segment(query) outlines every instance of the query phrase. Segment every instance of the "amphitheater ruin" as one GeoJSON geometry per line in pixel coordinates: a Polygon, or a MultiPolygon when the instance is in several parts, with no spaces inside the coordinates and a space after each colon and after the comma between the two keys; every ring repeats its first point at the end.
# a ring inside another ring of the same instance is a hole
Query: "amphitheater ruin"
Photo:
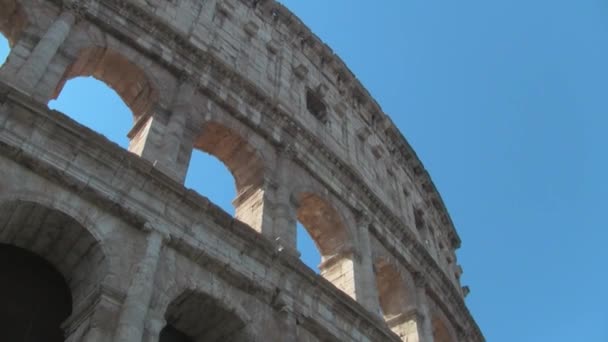
{"type": "Polygon", "coordinates": [[[2,341],[197,341],[375,341],[442,342],[485,341],[463,300],[469,290],[460,284],[461,269],[455,257],[461,242],[441,198],[419,159],[395,126],[343,62],[292,13],[274,0],[0,0],[0,32],[9,40],[11,51],[0,71],[0,311],[2,341]],[[90,75],[114,89],[134,114],[128,151],[48,106],[69,79],[90,75]],[[197,149],[220,159],[234,176],[237,192],[234,218],[199,194],[183,186],[191,155],[197,149]],[[296,247],[296,224],[299,220],[305,227],[323,256],[319,275],[302,263],[296,247]]]}

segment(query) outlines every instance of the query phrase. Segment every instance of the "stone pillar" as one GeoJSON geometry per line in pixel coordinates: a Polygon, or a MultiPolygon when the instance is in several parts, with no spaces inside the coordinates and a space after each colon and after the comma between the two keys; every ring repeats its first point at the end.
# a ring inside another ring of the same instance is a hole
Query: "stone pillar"
{"type": "Polygon", "coordinates": [[[155,166],[182,184],[185,179],[189,162],[189,157],[192,152],[192,141],[186,142],[184,140],[191,109],[191,105],[192,99],[195,93],[195,88],[190,83],[184,82],[179,87],[172,107],[171,112],[160,146],[159,151],[161,154],[152,158],[155,159],[155,166]],[[180,158],[184,145],[189,146],[189,151],[185,151],[188,155],[185,161],[180,158]]]}
{"type": "Polygon", "coordinates": [[[246,191],[239,194],[232,202],[235,209],[235,218],[250,225],[253,229],[270,238],[274,235],[272,233],[273,225],[273,219],[271,213],[271,204],[273,201],[272,195],[276,189],[275,183],[269,179],[264,179],[261,185],[252,187],[246,191]]]}
{"type": "Polygon", "coordinates": [[[354,265],[355,285],[355,290],[356,300],[368,310],[378,317],[382,317],[379,301],[379,297],[376,280],[376,276],[373,268],[374,262],[371,248],[370,235],[370,227],[372,220],[370,216],[363,214],[357,218],[357,240],[358,244],[355,253],[356,256],[354,265]]]}
{"type": "Polygon", "coordinates": [[[146,332],[144,336],[143,342],[159,342],[160,334],[162,330],[166,325],[166,320],[161,316],[159,317],[148,317],[146,325],[146,332]]]}
{"type": "Polygon", "coordinates": [[[190,113],[190,104],[196,89],[189,83],[182,83],[176,92],[174,102],[171,108],[167,110],[157,105],[151,113],[142,115],[137,121],[128,136],[131,140],[129,147],[130,151],[153,163],[156,168],[178,182],[183,183],[185,179],[192,151],[193,137],[188,135],[188,124],[190,113]]]}
{"type": "Polygon", "coordinates": [[[114,290],[106,287],[102,285],[95,294],[85,298],[84,302],[78,303],[74,303],[75,310],[67,321],[63,323],[63,328],[66,338],[66,342],[78,342],[82,341],[91,342],[111,342],[112,338],[117,316],[120,310],[120,294],[114,290]]]}
{"type": "Polygon", "coordinates": [[[414,275],[414,279],[416,287],[416,294],[418,311],[420,318],[418,324],[418,330],[419,342],[434,342],[433,335],[432,318],[429,306],[426,290],[427,282],[426,278],[422,273],[417,273],[414,275]]]}
{"type": "Polygon", "coordinates": [[[166,127],[167,122],[170,115],[169,111],[157,103],[149,112],[141,114],[136,120],[131,130],[128,134],[130,141],[128,150],[151,162],[155,163],[159,159],[162,154],[161,150],[162,140],[166,127]]]}
{"type": "Polygon", "coordinates": [[[75,21],[75,17],[73,13],[69,11],[63,11],[49,28],[37,44],[17,73],[15,77],[16,85],[24,91],[28,93],[32,93],[34,88],[42,78],[48,66],[60,47],[68,36],[75,21]]]}
{"type": "Polygon", "coordinates": [[[154,278],[160,256],[161,249],[163,244],[163,235],[146,224],[146,229],[148,233],[146,250],[143,258],[139,263],[128,290],[119,318],[117,330],[115,336],[115,341],[126,342],[142,341],[147,314],[153,291],[154,278]]]}
{"type": "Polygon", "coordinates": [[[0,68],[0,78],[9,82],[12,82],[16,73],[26,60],[35,46],[31,40],[27,38],[22,37],[16,41],[15,45],[11,47],[9,54],[6,59],[4,63],[0,68]]]}
{"type": "Polygon", "coordinates": [[[280,149],[277,154],[277,159],[276,176],[277,182],[275,187],[274,212],[272,227],[263,227],[262,233],[275,242],[286,251],[299,256],[296,243],[297,233],[297,205],[293,199],[288,185],[293,175],[289,171],[295,157],[295,150],[292,144],[280,149]]]}

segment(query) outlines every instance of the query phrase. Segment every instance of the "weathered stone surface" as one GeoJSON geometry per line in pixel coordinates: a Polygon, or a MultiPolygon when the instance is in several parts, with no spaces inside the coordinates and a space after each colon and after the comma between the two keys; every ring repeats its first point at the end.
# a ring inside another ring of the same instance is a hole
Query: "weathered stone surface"
{"type": "Polygon", "coordinates": [[[484,341],[483,336],[465,306],[455,251],[461,243],[440,197],[425,170],[401,134],[338,57],[285,8],[273,0],[1,0],[0,31],[9,38],[13,50],[0,72],[0,242],[35,252],[54,266],[66,279],[74,299],[72,315],[63,325],[68,341],[154,341],[188,335],[194,341],[484,341]],[[114,89],[134,113],[129,151],[124,151],[98,134],[47,108],[46,103],[59,94],[66,81],[77,76],[94,76],[114,89]],[[216,155],[231,171],[237,187],[235,219],[208,201],[182,186],[193,149],[216,155]],[[296,249],[296,221],[305,225],[322,254],[321,277],[299,262],[296,249]]]}

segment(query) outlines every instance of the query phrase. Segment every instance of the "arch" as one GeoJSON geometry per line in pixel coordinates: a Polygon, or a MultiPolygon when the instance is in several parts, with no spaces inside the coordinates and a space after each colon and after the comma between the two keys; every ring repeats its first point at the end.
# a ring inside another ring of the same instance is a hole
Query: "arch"
{"type": "Polygon", "coordinates": [[[2,10],[0,13],[0,31],[8,40],[11,47],[15,45],[21,34],[28,24],[27,15],[18,1],[14,0],[0,0],[0,7],[2,10]]]}
{"type": "Polygon", "coordinates": [[[438,303],[435,298],[430,296],[426,298],[429,306],[430,320],[432,330],[433,340],[436,342],[455,342],[459,341],[457,331],[455,330],[455,326],[456,322],[451,320],[446,314],[444,310],[438,303]]]}
{"type": "Polygon", "coordinates": [[[232,304],[228,298],[218,298],[207,293],[193,290],[185,290],[168,305],[165,315],[167,324],[160,333],[159,342],[214,342],[219,341],[234,342],[249,341],[247,327],[248,317],[240,307],[232,304]]]}
{"type": "Polygon", "coordinates": [[[320,252],[323,262],[327,261],[333,257],[342,253],[349,242],[347,231],[344,224],[344,220],[335,208],[329,204],[329,202],[317,194],[310,192],[301,192],[297,197],[296,202],[298,206],[297,211],[297,218],[306,229],[313,239],[320,252]]]}
{"type": "Polygon", "coordinates": [[[0,321],[2,321],[2,337],[9,341],[22,341],[26,342],[41,341],[59,342],[64,340],[64,334],[60,325],[69,317],[72,311],[72,301],[70,289],[63,276],[49,263],[38,255],[18,247],[0,243],[0,303],[0,321]]]}
{"type": "Polygon", "coordinates": [[[344,217],[331,205],[329,201],[313,192],[303,191],[296,196],[297,212],[297,218],[313,240],[321,256],[321,262],[319,266],[320,274],[338,288],[356,300],[354,253],[350,237],[347,230],[344,217]]]}
{"type": "Polygon", "coordinates": [[[390,320],[411,310],[416,308],[415,288],[411,277],[399,271],[395,265],[387,260],[383,258],[375,261],[375,266],[376,280],[378,288],[380,303],[385,320],[390,320]]]}
{"type": "Polygon", "coordinates": [[[194,148],[217,158],[226,166],[234,178],[236,190],[236,197],[232,203],[235,208],[235,217],[261,232],[264,194],[264,163],[257,150],[245,139],[237,131],[215,121],[207,121],[202,126],[199,134],[194,143],[194,148]]]}
{"type": "Polygon", "coordinates": [[[264,170],[262,161],[253,147],[235,131],[215,121],[210,121],[203,124],[199,136],[194,145],[195,148],[212,155],[221,160],[228,168],[234,176],[238,196],[245,194],[260,188],[263,182],[264,170]]]}
{"type": "Polygon", "coordinates": [[[234,176],[223,162],[214,156],[199,150],[194,150],[190,158],[190,162],[188,166],[188,172],[185,179],[185,186],[196,190],[208,197],[213,203],[234,216],[234,207],[233,200],[237,197],[234,176]],[[211,178],[214,182],[208,182],[211,178]]]}
{"type": "MultiPolygon", "coordinates": [[[[88,229],[75,218],[59,210],[36,202],[18,199],[14,199],[0,202],[0,243],[19,248],[32,253],[45,260],[61,274],[71,293],[73,307],[84,311],[83,303],[87,302],[89,296],[97,290],[108,272],[107,267],[106,257],[100,243],[88,229]]],[[[82,312],[72,312],[72,316],[86,314],[82,312]]],[[[81,324],[83,320],[75,320],[73,324],[81,324]]],[[[68,327],[72,332],[74,327],[68,327]]]]}
{"type": "Polygon", "coordinates": [[[60,111],[80,123],[103,135],[108,139],[125,149],[129,149],[130,141],[128,134],[133,124],[131,116],[131,111],[114,90],[109,87],[106,83],[91,77],[77,77],[66,83],[59,97],[55,100],[49,102],[49,108],[60,111]]]}
{"type": "Polygon", "coordinates": [[[436,342],[455,342],[450,331],[447,324],[443,318],[438,316],[439,315],[434,315],[432,320],[433,340],[436,342]]]}
{"type": "Polygon", "coordinates": [[[134,121],[137,121],[151,110],[158,100],[158,92],[143,70],[130,60],[118,52],[112,49],[104,47],[89,47],[80,51],[77,57],[66,70],[54,92],[52,98],[56,100],[68,80],[81,76],[87,77],[88,76],[93,77],[105,83],[117,93],[129,108],[132,112],[134,121]]]}
{"type": "Polygon", "coordinates": [[[418,339],[418,328],[416,304],[416,289],[412,277],[406,272],[401,272],[397,266],[386,258],[382,257],[375,260],[374,267],[379,298],[380,305],[384,319],[391,330],[401,337],[407,337],[406,341],[418,339]]]}

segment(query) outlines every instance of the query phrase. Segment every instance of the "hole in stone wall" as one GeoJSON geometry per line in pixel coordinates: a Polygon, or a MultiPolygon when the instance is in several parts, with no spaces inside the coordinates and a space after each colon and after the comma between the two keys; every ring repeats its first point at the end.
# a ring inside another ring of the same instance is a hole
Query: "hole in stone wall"
{"type": "Polygon", "coordinates": [[[127,135],[133,123],[131,111],[116,92],[106,84],[92,77],[78,77],[68,81],[62,90],[57,99],[49,102],[49,107],[59,111],[67,115],[78,122],[94,130],[127,150],[129,144],[129,140],[127,135]]]}
{"type": "Polygon", "coordinates": [[[4,35],[0,34],[0,67],[5,63],[8,56],[10,52],[10,47],[9,43],[7,39],[4,35]]]}
{"type": "Polygon", "coordinates": [[[300,222],[297,222],[297,249],[301,254],[300,258],[307,266],[313,270],[318,274],[319,272],[319,266],[321,262],[321,255],[313,239],[300,222]]]}
{"type": "Polygon", "coordinates": [[[234,178],[227,167],[217,158],[207,153],[195,150],[192,155],[185,183],[185,186],[190,188],[207,197],[214,203],[233,216],[235,211],[232,201],[236,196],[236,191],[234,178]]]}
{"type": "Polygon", "coordinates": [[[307,89],[306,98],[306,103],[308,111],[317,119],[323,123],[327,123],[327,107],[322,100],[322,96],[315,91],[311,89],[307,89]]]}

